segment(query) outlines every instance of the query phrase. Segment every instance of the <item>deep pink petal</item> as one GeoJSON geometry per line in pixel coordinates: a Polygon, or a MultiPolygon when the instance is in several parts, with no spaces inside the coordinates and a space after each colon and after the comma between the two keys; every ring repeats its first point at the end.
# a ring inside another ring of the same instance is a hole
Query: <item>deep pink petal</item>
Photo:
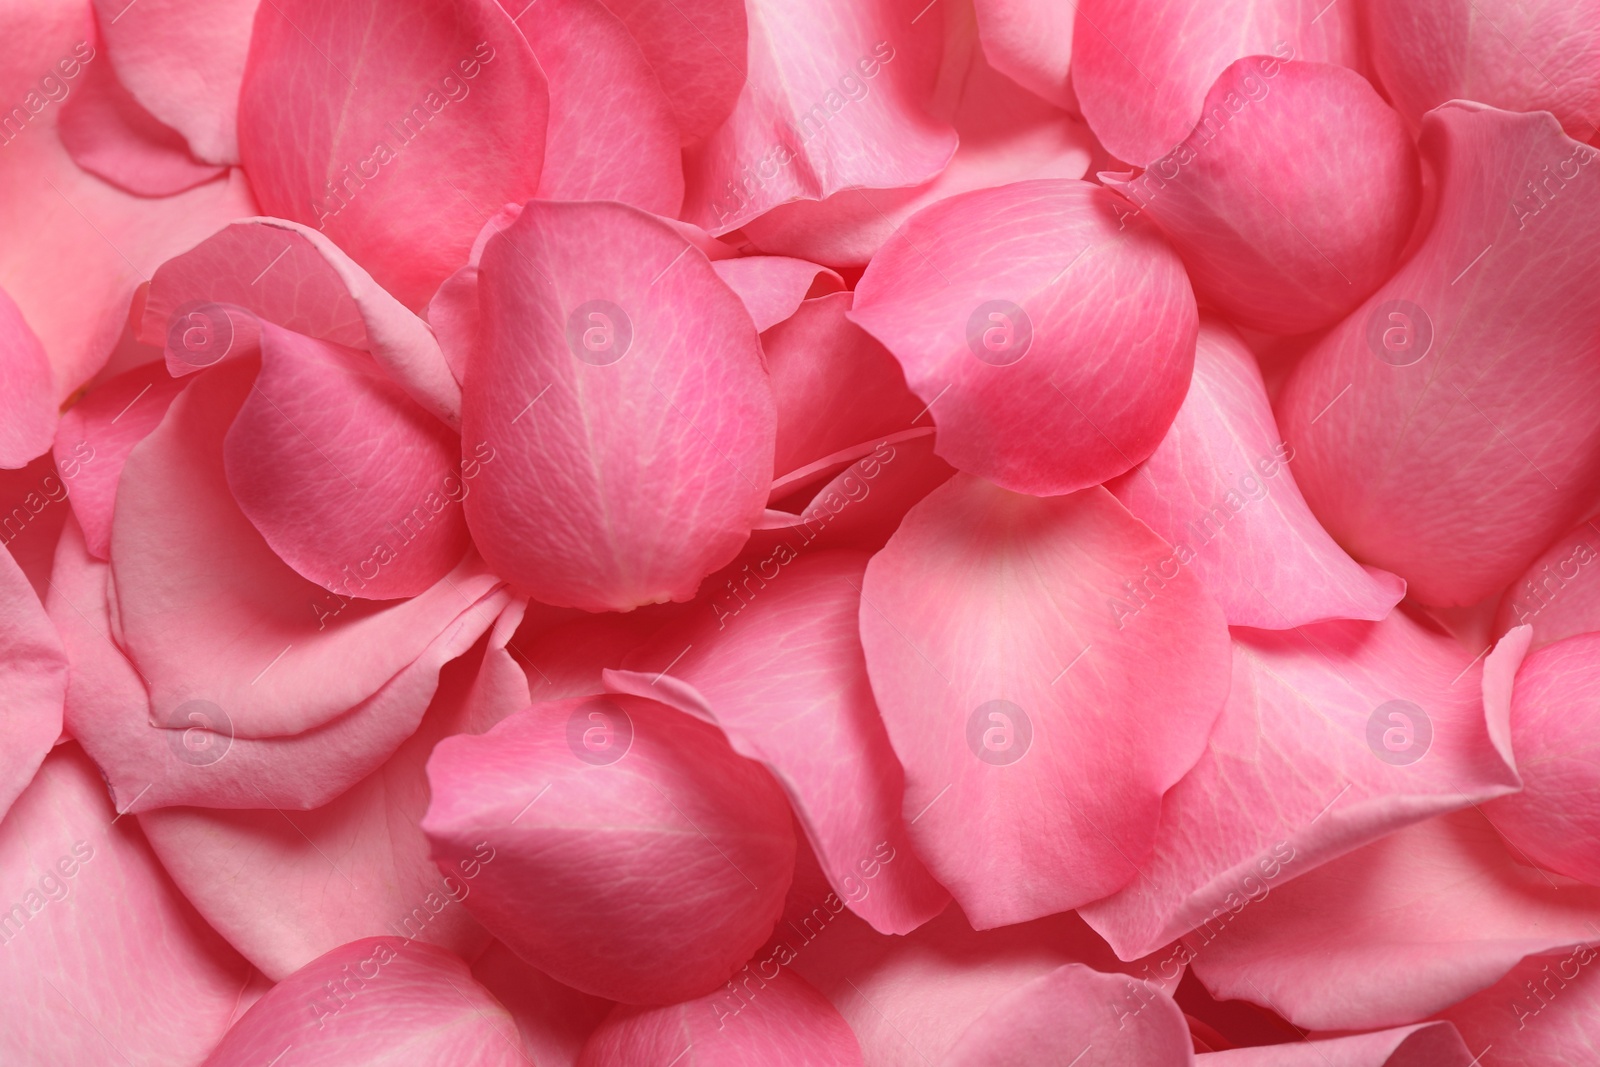
{"type": "Polygon", "coordinates": [[[618,1006],[585,1044],[578,1067],[627,1067],[647,1063],[669,1063],[693,1046],[692,1062],[699,1067],[740,1067],[747,1064],[804,1064],[808,1067],[864,1067],[861,1050],[853,1033],[838,1011],[803,979],[785,970],[763,983],[748,1012],[734,1010],[721,990],[693,1000],[664,1007],[618,1006]]]}
{"type": "Polygon", "coordinates": [[[937,452],[954,466],[1016,491],[1045,496],[1073,492],[1121,473],[1153,452],[1181,404],[1191,370],[1197,322],[1194,300],[1179,259],[1148,225],[1119,218],[1131,214],[1112,193],[1084,181],[1030,181],[950,198],[918,213],[873,261],[860,281],[850,317],[896,354],[912,390],[928,404],[939,431],[937,452]]]}
{"type": "Polygon", "coordinates": [[[1491,725],[1481,693],[1481,670],[1461,646],[1395,612],[1379,623],[1335,622],[1288,631],[1234,630],[1234,671],[1226,707],[1200,761],[1164,799],[1154,854],[1120,893],[1082,909],[1085,918],[1124,956],[1148,953],[1190,930],[1189,951],[1202,951],[1238,914],[1324,862],[1417,820],[1514,791],[1520,783],[1501,742],[1504,724],[1491,725]]]}
{"type": "Polygon", "coordinates": [[[545,79],[527,42],[495,0],[326,5],[310,0],[273,0],[258,9],[239,101],[239,155],[264,212],[321,229],[408,307],[421,308],[448,274],[461,265],[486,216],[502,204],[534,195],[540,174],[549,105],[545,79]]]}
{"type": "Polygon", "coordinates": [[[536,4],[506,0],[549,82],[549,126],[537,197],[550,200],[617,200],[663,216],[677,216],[682,205],[683,173],[679,131],[669,98],[628,27],[599,0],[550,0],[536,4]]]}
{"type": "Polygon", "coordinates": [[[772,931],[793,871],[794,843],[788,806],[766,770],[734,753],[717,729],[655,702],[620,695],[541,703],[504,720],[484,735],[446,738],[427,764],[433,799],[422,825],[440,865],[455,865],[491,848],[495,860],[484,864],[465,906],[487,929],[534,966],[585,992],[629,1003],[664,1003],[700,996],[724,981],[772,931]]]}
{"type": "Polygon", "coordinates": [[[1203,102],[1216,77],[1238,58],[1269,53],[1280,58],[1358,67],[1357,4],[1325,5],[1324,0],[1223,0],[1198,9],[1182,0],[1085,0],[1078,4],[1073,43],[1073,85],[1088,124],[1115,157],[1141,167],[1166,153],[1189,135],[1200,116],[1203,102]]]}
{"type": "Polygon", "coordinates": [[[461,1067],[525,1067],[527,1060],[517,1042],[516,1027],[504,1008],[474,980],[465,962],[443,949],[393,936],[367,938],[334,948],[274,985],[230,1030],[205,1061],[205,1067],[256,1067],[278,1057],[315,1064],[449,1064],[461,1067]]]}
{"type": "Polygon", "coordinates": [[[67,659],[57,632],[27,577],[6,549],[0,548],[0,679],[0,691],[6,695],[0,714],[0,819],[31,780],[38,767],[60,735],[67,679],[67,659]]]}
{"type": "Polygon", "coordinates": [[[736,593],[714,590],[702,609],[671,625],[629,659],[630,672],[606,672],[614,690],[670,702],[721,727],[736,752],[765,764],[784,789],[835,891],[860,915],[883,933],[905,934],[942,911],[950,898],[915,853],[900,814],[905,778],[874,703],[859,638],[860,589],[867,556],[859,553],[820,553],[745,572],[736,593]]]}
{"type": "Polygon", "coordinates": [[[1242,326],[1280,334],[1300,334],[1329,326],[1350,311],[1391,275],[1411,233],[1422,191],[1416,151],[1404,123],[1361,75],[1343,67],[1320,63],[1282,62],[1270,56],[1250,56],[1231,64],[1210,88],[1193,134],[1131,181],[1109,183],[1156,219],[1183,257],[1200,296],[1242,326]],[[1331,157],[1318,152],[1329,143],[1345,146],[1331,157]]]}
{"type": "Polygon", "coordinates": [[[0,943],[6,962],[0,969],[0,990],[11,1015],[0,1033],[0,1059],[15,1064],[156,1064],[195,1067],[222,1036],[250,977],[250,967],[198,917],[167,877],[132,819],[120,819],[107,799],[95,767],[76,746],[68,745],[51,755],[0,825],[0,868],[8,872],[7,911],[0,914],[0,943]]]}
{"type": "Polygon", "coordinates": [[[41,600],[46,597],[57,542],[73,507],[68,502],[73,488],[72,479],[63,476],[65,470],[80,475],[83,469],[81,464],[58,469],[52,454],[46,453],[23,467],[13,470],[0,469],[0,541],[21,569],[41,600]]]}
{"type": "Polygon", "coordinates": [[[695,144],[714,131],[730,115],[746,78],[748,43],[746,8],[740,0],[605,0],[606,6],[628,26],[670,100],[684,145],[695,144]]]}
{"type": "Polygon", "coordinates": [[[1172,564],[1172,550],[1101,488],[1059,498],[1024,497],[960,474],[915,507],[865,572],[860,622],[872,688],[907,778],[904,808],[916,849],[980,929],[1013,923],[1081,905],[1114,891],[1135,875],[1127,863],[1144,863],[1154,843],[1162,796],[1198,759],[1228,691],[1227,635],[1222,613],[1193,577],[1172,564]]]}
{"type": "Polygon", "coordinates": [[[486,466],[465,506],[475,541],[497,572],[538,601],[599,611],[691,598],[702,577],[734,557],[764,506],[772,470],[773,401],[750,316],[705,258],[674,230],[635,209],[608,203],[560,204],[534,201],[506,231],[488,239],[481,268],[482,330],[464,382],[464,441],[490,441],[503,459],[486,466]]]}
{"type": "Polygon", "coordinates": [[[1381,619],[1404,595],[1404,583],[1383,571],[1363,568],[1348,557],[1311,514],[1296,484],[1292,466],[1295,455],[1279,435],[1256,361],[1242,339],[1221,320],[1202,320],[1188,395],[1161,445],[1146,462],[1108,487],[1127,508],[1179,551],[1180,557],[1223,608],[1230,625],[1282,630],[1329,619],[1381,619]]]}
{"type": "Polygon", "coordinates": [[[940,47],[939,18],[914,21],[922,4],[917,0],[823,0],[803,8],[776,0],[747,0],[750,72],[734,110],[721,127],[687,156],[684,217],[714,234],[723,234],[774,207],[798,199],[819,200],[852,187],[888,188],[921,184],[945,168],[957,146],[955,130],[926,111],[937,67],[940,47]]]}
{"type": "Polygon", "coordinates": [[[1280,427],[1296,454],[1295,476],[1315,515],[1354,558],[1394,572],[1406,581],[1411,595],[1428,604],[1467,605],[1499,591],[1590,506],[1600,488],[1600,377],[1593,373],[1600,300],[1583,279],[1600,270],[1600,202],[1553,176],[1542,201],[1526,186],[1558,171],[1580,181],[1599,153],[1567,138],[1548,115],[1518,115],[1460,102],[1439,109],[1426,120],[1421,150],[1441,176],[1437,214],[1426,240],[1395,276],[1299,362],[1276,404],[1280,427]]]}
{"type": "Polygon", "coordinates": [[[220,364],[196,379],[173,403],[162,424],[129,456],[119,488],[111,541],[115,637],[149,684],[151,722],[162,726],[185,719],[182,707],[201,700],[223,712],[238,737],[267,737],[298,733],[327,723],[373,695],[499,583],[472,555],[427,591],[409,600],[386,604],[341,597],[299,576],[274,554],[230,496],[223,460],[223,439],[250,387],[254,369],[247,362],[220,364]],[[189,505],[179,512],[171,504],[179,498],[189,505]]]}
{"type": "Polygon", "coordinates": [[[829,293],[836,293],[845,288],[843,281],[834,271],[803,260],[780,256],[747,256],[716,261],[713,265],[719,277],[740,296],[759,332],[763,333],[793,316],[809,296],[820,297],[829,293]]]}
{"type": "Polygon", "coordinates": [[[562,984],[521,960],[507,947],[496,940],[473,962],[473,976],[505,1007],[515,1021],[528,1056],[537,1067],[575,1067],[583,1045],[612,1008],[612,1002],[580,992],[562,984]]]}

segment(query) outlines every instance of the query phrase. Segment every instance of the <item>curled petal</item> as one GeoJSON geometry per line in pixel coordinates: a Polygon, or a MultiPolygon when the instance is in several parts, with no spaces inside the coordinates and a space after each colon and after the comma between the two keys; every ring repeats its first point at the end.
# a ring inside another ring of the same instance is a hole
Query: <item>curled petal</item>
{"type": "Polygon", "coordinates": [[[834,271],[803,260],[780,256],[747,256],[716,261],[713,265],[720,278],[740,296],[759,332],[764,332],[794,315],[809,296],[836,293],[844,288],[843,280],[834,271]]]}

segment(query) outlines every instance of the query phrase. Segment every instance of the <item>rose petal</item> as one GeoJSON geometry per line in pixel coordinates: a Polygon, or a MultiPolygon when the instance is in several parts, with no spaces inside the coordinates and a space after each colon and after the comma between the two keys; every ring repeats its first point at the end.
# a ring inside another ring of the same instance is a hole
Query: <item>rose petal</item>
{"type": "Polygon", "coordinates": [[[1045,496],[1073,492],[1121,473],[1153,452],[1183,400],[1192,365],[1197,319],[1194,301],[1179,259],[1148,226],[1118,219],[1130,213],[1106,190],[1078,181],[1029,181],[949,198],[917,214],[873,261],[860,281],[850,318],[896,354],[912,390],[929,405],[939,431],[937,453],[954,466],[1016,491],[1045,496]]]}
{"type": "Polygon", "coordinates": [[[9,295],[0,288],[0,397],[5,408],[0,413],[0,469],[20,469],[48,449],[57,420],[51,364],[40,342],[9,295]]]}
{"type": "Polygon", "coordinates": [[[716,261],[713,266],[717,274],[740,298],[749,312],[758,331],[763,333],[790,318],[815,290],[818,298],[827,293],[837,293],[845,288],[843,281],[834,271],[803,260],[779,256],[747,256],[716,261]]]}
{"type": "Polygon", "coordinates": [[[1479,1049],[1482,1064],[1516,1064],[1520,1067],[1567,1067],[1592,1055],[1596,1040],[1596,1020],[1600,1013],[1595,974],[1596,951],[1585,944],[1543,957],[1531,956],[1512,968],[1497,984],[1445,1010],[1442,1015],[1454,1023],[1471,1049],[1479,1049]]]}
{"type": "MultiPolygon", "coordinates": [[[[56,545],[73,506],[67,503],[72,486],[62,475],[50,453],[46,453],[16,471],[0,469],[0,541],[24,574],[41,600],[47,595],[56,545]]],[[[81,474],[82,466],[68,468],[81,474]]]]}
{"type": "Polygon", "coordinates": [[[531,202],[508,229],[488,241],[481,266],[482,332],[464,384],[464,440],[492,442],[505,459],[487,467],[465,506],[475,541],[495,570],[520,590],[546,603],[600,612],[692,597],[700,579],[735,556],[764,505],[772,469],[773,402],[753,325],[739,300],[684,238],[641,212],[621,205],[531,202]]]}
{"type": "Polygon", "coordinates": [[[1360,1035],[1238,1049],[1202,1055],[1195,1058],[1196,1067],[1477,1067],[1455,1026],[1436,1022],[1360,1035]]]}
{"type": "Polygon", "coordinates": [[[539,1067],[575,1067],[583,1045],[612,1008],[612,1002],[585,994],[562,984],[518,958],[510,949],[496,940],[473,962],[473,975],[513,1016],[529,1059],[539,1067]]]}
{"type": "Polygon", "coordinates": [[[1505,592],[1494,621],[1494,632],[1499,635],[1516,626],[1527,625],[1532,628],[1532,648],[1539,648],[1578,634],[1600,630],[1600,583],[1593,581],[1591,564],[1600,558],[1600,535],[1595,518],[1589,518],[1554,542],[1505,592]]]}
{"type": "Polygon", "coordinates": [[[0,691],[5,693],[4,713],[0,718],[0,819],[33,778],[36,770],[61,734],[63,705],[67,681],[67,659],[57,632],[30,583],[9,552],[0,547],[0,649],[0,691]]]}
{"type": "Polygon", "coordinates": [[[746,78],[748,40],[745,4],[739,0],[675,0],[665,4],[652,0],[605,0],[607,7],[628,26],[670,100],[684,145],[695,144],[713,131],[730,115],[746,78]]]}
{"type": "Polygon", "coordinates": [[[865,572],[860,623],[872,688],[906,775],[905,810],[916,849],[979,929],[1013,923],[1088,903],[1121,887],[1134,873],[1127,864],[1144,862],[1155,842],[1161,795],[1194,765],[1228,692],[1226,631],[1221,612],[1189,574],[1157,578],[1149,570],[1172,550],[1099,487],[1059,499],[1024,497],[960,474],[915,507],[865,572]]]}
{"type": "Polygon", "coordinates": [[[584,992],[629,1003],[664,1003],[698,997],[724,981],[768,935],[781,907],[795,861],[791,820],[781,792],[762,768],[736,755],[716,729],[652,701],[620,696],[544,702],[504,720],[484,735],[448,737],[437,746],[427,768],[433,799],[422,825],[442,866],[468,860],[484,842],[495,852],[466,900],[469,912],[528,962],[584,992]]]}
{"type": "Polygon", "coordinates": [[[1347,556],[1309,512],[1289,466],[1296,457],[1278,433],[1257,364],[1241,338],[1223,322],[1207,318],[1201,323],[1190,390],[1170,430],[1150,459],[1108,487],[1131,512],[1172,545],[1224,611],[1230,625],[1282,630],[1330,619],[1381,619],[1402,598],[1405,584],[1386,572],[1363,568],[1347,556]]]}
{"type": "Polygon", "coordinates": [[[1067,108],[1077,103],[1066,82],[1072,51],[1075,8],[1038,0],[1011,3],[1004,0],[976,0],[974,5],[984,53],[990,65],[1025,88],[1058,107],[1067,108]]]}

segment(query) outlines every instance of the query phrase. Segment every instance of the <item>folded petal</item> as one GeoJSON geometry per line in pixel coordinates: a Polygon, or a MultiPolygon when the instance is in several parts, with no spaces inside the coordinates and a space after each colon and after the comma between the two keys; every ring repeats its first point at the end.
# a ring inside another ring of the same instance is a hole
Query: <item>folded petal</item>
{"type": "Polygon", "coordinates": [[[764,506],[772,472],[773,403],[754,328],[741,302],[686,239],[661,222],[622,204],[531,202],[505,231],[488,239],[480,272],[483,325],[464,383],[464,440],[491,442],[504,459],[486,467],[465,504],[474,539],[493,568],[521,591],[548,604],[602,611],[691,598],[702,578],[734,557],[764,506]]]}
{"type": "Polygon", "coordinates": [[[863,1067],[864,1061],[855,1036],[837,1010],[802,978],[782,970],[759,990],[759,1000],[750,1001],[757,1009],[738,1013],[720,990],[694,1000],[663,1007],[618,1006],[588,1040],[578,1061],[581,1067],[628,1067],[643,1063],[669,1063],[692,1047],[696,1049],[692,1062],[701,1067],[739,1067],[748,1063],[804,1064],[808,1067],[863,1067]]]}
{"type": "Polygon", "coordinates": [[[628,26],[670,100],[684,146],[694,144],[713,132],[731,113],[746,79],[748,38],[745,4],[740,0],[605,0],[607,7],[628,26]]]}
{"type": "Polygon", "coordinates": [[[1511,969],[1498,983],[1440,1013],[1458,1028],[1470,1049],[1479,1050],[1482,1064],[1516,1064],[1520,1067],[1566,1067],[1590,1057],[1600,1037],[1600,980],[1596,979],[1597,950],[1584,943],[1544,956],[1530,956],[1511,969]]]}
{"type": "Polygon", "coordinates": [[[52,369],[44,349],[12,299],[0,288],[0,396],[5,407],[0,412],[0,469],[19,469],[48,449],[58,418],[52,369]]]}
{"type": "Polygon", "coordinates": [[[67,659],[58,634],[28,579],[8,551],[0,547],[0,649],[0,690],[7,694],[0,720],[0,819],[32,779],[41,762],[60,736],[67,679],[67,659]]]}
{"type": "Polygon", "coordinates": [[[1465,809],[1408,826],[1295,879],[1242,911],[1225,933],[1200,951],[1190,966],[1214,996],[1266,1004],[1299,1026],[1316,1029],[1366,1029],[1407,1024],[1425,1018],[1502,979],[1521,959],[1600,941],[1600,890],[1542,872],[1515,858],[1496,831],[1477,810],[1465,809]]]}
{"type": "Polygon", "coordinates": [[[737,753],[764,764],[783,787],[834,890],[881,933],[905,934],[942,911],[950,898],[915,853],[900,812],[905,779],[873,700],[859,637],[860,592],[866,554],[824,552],[746,571],[736,595],[715,595],[702,610],[664,628],[649,645],[629,657],[630,672],[606,671],[607,683],[616,691],[663,700],[720,727],[737,753]]]}
{"type": "Polygon", "coordinates": [[[1458,1029],[1447,1023],[1434,1022],[1351,1036],[1245,1048],[1201,1055],[1195,1058],[1196,1067],[1476,1067],[1458,1029]]]}
{"type": "Polygon", "coordinates": [[[1201,951],[1241,913],[1307,870],[1417,820],[1516,790],[1517,775],[1501,745],[1503,725],[1491,725],[1481,690],[1482,671],[1461,646],[1395,612],[1379,623],[1335,622],[1288,631],[1234,630],[1234,669],[1227,704],[1199,762],[1164,799],[1153,856],[1120,893],[1083,908],[1083,915],[1123,957],[1145,954],[1194,929],[1190,952],[1201,951]]]}
{"type": "Polygon", "coordinates": [[[794,864],[792,821],[781,791],[762,767],[735,754],[715,728],[653,701],[618,695],[540,703],[503,721],[483,735],[448,737],[437,746],[427,768],[433,799],[422,825],[441,868],[493,852],[464,903],[473,916],[529,963],[584,992],[629,1003],[667,1003],[701,996],[723,982],[766,939],[781,909],[794,864]]]}
{"type": "Polygon", "coordinates": [[[1153,452],[1181,405],[1192,367],[1198,313],[1180,260],[1151,228],[1131,216],[1112,193],[1084,181],[1026,181],[947,199],[917,214],[871,263],[859,283],[850,317],[894,353],[912,390],[928,404],[939,431],[937,452],[953,466],[1019,492],[1043,496],[1073,492],[1121,473],[1153,452]]]}
{"type": "Polygon", "coordinates": [[[1591,140],[1600,116],[1600,7],[1591,0],[1520,0],[1402,0],[1372,5],[1365,11],[1371,61],[1391,101],[1416,126],[1426,112],[1452,99],[1472,100],[1517,112],[1551,111],[1574,139],[1591,140]]]}
{"type": "Polygon", "coordinates": [[[160,267],[152,279],[138,327],[141,339],[149,344],[202,349],[182,369],[189,371],[229,354],[234,335],[220,313],[235,308],[291,331],[348,347],[366,350],[415,401],[454,427],[460,422],[460,388],[432,331],[322,233],[291,221],[262,218],[233,223],[160,267]]]}
{"type": "Polygon", "coordinates": [[[985,56],[993,67],[1025,88],[1058,107],[1071,107],[1076,103],[1066,81],[1072,50],[1075,8],[1037,0],[1010,2],[1003,0],[976,0],[974,5],[985,56]]]}
{"type": "Polygon", "coordinates": [[[466,963],[442,949],[396,937],[372,937],[339,946],[279,982],[246,1012],[205,1060],[205,1067],[253,1067],[293,1051],[293,1057],[314,1064],[357,1064],[384,1067],[402,1064],[451,1064],[463,1067],[521,1067],[528,1062],[517,1042],[516,1029],[505,1009],[474,980],[466,963]]]}
{"type": "Polygon", "coordinates": [[[1276,404],[1280,427],[1296,453],[1295,476],[1314,514],[1354,558],[1399,574],[1414,597],[1429,604],[1467,605],[1499,591],[1591,505],[1600,487],[1600,376],[1594,375],[1594,338],[1600,330],[1600,296],[1579,280],[1600,269],[1600,201],[1576,186],[1600,152],[1568,139],[1548,114],[1516,115],[1469,103],[1453,103],[1432,113],[1423,126],[1422,154],[1440,173],[1438,212],[1424,243],[1390,280],[1298,362],[1276,404]],[[1547,181],[1541,199],[1528,185],[1547,181]]]}
{"type": "Polygon", "coordinates": [[[1198,759],[1228,691],[1227,633],[1221,612],[1195,579],[1173,563],[1172,550],[1101,488],[1058,498],[1027,498],[960,474],[917,505],[866,569],[859,620],[872,688],[907,779],[904,806],[915,848],[979,929],[1014,923],[1085,904],[1122,887],[1154,847],[1162,796],[1198,759]]]}
{"type": "Polygon", "coordinates": [[[713,265],[719,277],[740,296],[759,332],[764,332],[790,318],[814,291],[818,298],[827,293],[836,293],[844,289],[844,282],[834,271],[803,260],[780,256],[747,256],[716,261],[713,265]]]}
{"type": "Polygon", "coordinates": [[[420,309],[448,274],[461,265],[485,217],[503,203],[534,196],[540,176],[549,102],[545,79],[527,42],[495,0],[327,5],[311,0],[276,0],[258,9],[239,100],[238,131],[241,161],[265,213],[304,223],[326,233],[404,304],[420,309]]]}
{"type": "Polygon", "coordinates": [[[0,930],[7,965],[0,969],[0,990],[12,1015],[0,1033],[0,1058],[15,1064],[130,1063],[196,1067],[222,1036],[251,975],[249,965],[203,922],[168,879],[132,819],[120,819],[107,799],[95,767],[75,745],[66,745],[46,759],[36,778],[0,823],[0,865],[8,879],[0,930]]]}
{"type": "Polygon", "coordinates": [[[1086,0],[1078,5],[1074,36],[1073,85],[1088,125],[1116,158],[1141,166],[1163,155],[1187,136],[1199,118],[1206,94],[1219,74],[1241,56],[1270,54],[1281,58],[1359,67],[1357,5],[1326,6],[1319,0],[1226,0],[1197,10],[1179,0],[1086,0]]]}
{"type": "Polygon", "coordinates": [[[1600,630],[1600,581],[1595,581],[1593,564],[1600,559],[1600,531],[1591,517],[1552,543],[1505,592],[1494,621],[1494,632],[1498,635],[1523,624],[1532,627],[1532,648],[1539,648],[1578,634],[1600,630]]]}
{"type": "Polygon", "coordinates": [[[628,27],[599,0],[554,0],[526,6],[516,18],[549,83],[549,125],[537,197],[549,200],[616,200],[667,217],[676,217],[682,205],[683,173],[679,131],[669,98],[628,27]]]}
{"type": "Polygon", "coordinates": [[[258,0],[142,0],[136,13],[122,0],[93,0],[98,27],[117,78],[145,110],[162,123],[179,131],[199,160],[231,165],[239,161],[236,127],[237,103],[258,0]]]}
{"type": "Polygon", "coordinates": [[[1328,619],[1382,619],[1404,595],[1404,583],[1385,572],[1360,567],[1331,539],[1307,507],[1290,468],[1295,456],[1278,432],[1257,363],[1242,339],[1223,322],[1209,318],[1202,321],[1188,395],[1165,439],[1146,462],[1108,487],[1129,510],[1174,547],[1224,611],[1230,625],[1282,630],[1328,619]]]}
{"type": "Polygon", "coordinates": [[[957,146],[955,130],[926,111],[942,45],[937,17],[918,22],[919,0],[822,0],[805,8],[774,0],[748,0],[749,74],[734,109],[719,129],[687,155],[684,217],[715,235],[725,233],[779,205],[799,199],[819,200],[851,187],[887,188],[922,184],[946,166],[957,146]]]}
{"type": "Polygon", "coordinates": [[[1230,65],[1209,89],[1198,124],[1183,142],[1129,182],[1107,182],[1156,219],[1183,257],[1198,294],[1241,326],[1280,334],[1301,334],[1329,326],[1350,311],[1391,275],[1411,233],[1421,195],[1420,169],[1410,135],[1401,119],[1362,76],[1344,67],[1251,55],[1230,65]],[[1346,147],[1329,158],[1317,150],[1333,142],[1346,147]]]}
{"type": "Polygon", "coordinates": [[[123,471],[112,530],[113,635],[149,685],[151,723],[162,726],[187,720],[183,706],[197,699],[215,707],[241,738],[283,736],[325,725],[373,695],[459,620],[462,612],[500,583],[472,556],[422,594],[405,601],[381,603],[337,595],[301,577],[279,559],[233,500],[224,468],[223,443],[235,411],[252,389],[253,366],[244,361],[219,364],[200,376],[173,403],[163,423],[132,452],[123,471]]]}

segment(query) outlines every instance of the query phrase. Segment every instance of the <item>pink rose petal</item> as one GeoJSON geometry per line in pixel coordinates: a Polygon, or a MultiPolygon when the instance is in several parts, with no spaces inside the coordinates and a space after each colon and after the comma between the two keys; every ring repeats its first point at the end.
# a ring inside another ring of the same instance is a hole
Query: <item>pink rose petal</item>
{"type": "Polygon", "coordinates": [[[697,143],[715,130],[729,116],[740,94],[747,71],[747,26],[745,5],[739,0],[673,0],[669,4],[654,0],[605,0],[607,7],[628,26],[670,100],[684,146],[697,143]]]}
{"type": "Polygon", "coordinates": [[[713,266],[719,277],[740,296],[759,332],[763,333],[790,318],[811,295],[819,298],[828,293],[837,293],[845,288],[843,281],[834,271],[803,260],[779,256],[749,256],[716,261],[713,266]]]}
{"type": "Polygon", "coordinates": [[[0,547],[0,650],[0,691],[6,694],[0,717],[0,819],[32,779],[37,768],[61,734],[68,665],[60,637],[30,583],[9,552],[0,547]]]}

